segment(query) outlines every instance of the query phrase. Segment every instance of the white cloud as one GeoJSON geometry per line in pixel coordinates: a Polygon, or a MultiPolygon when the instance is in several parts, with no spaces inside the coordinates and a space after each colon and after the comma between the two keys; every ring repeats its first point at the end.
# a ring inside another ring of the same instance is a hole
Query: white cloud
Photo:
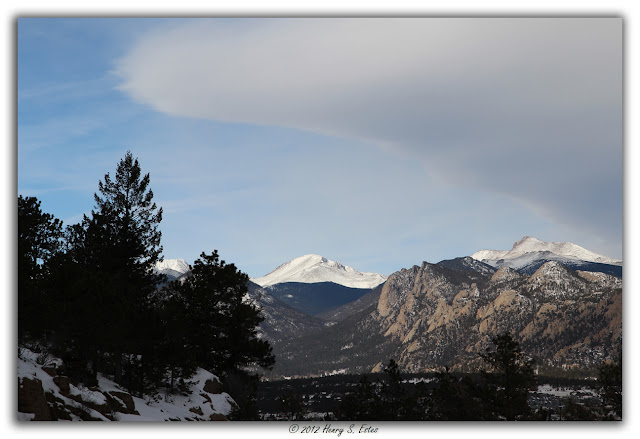
{"type": "Polygon", "coordinates": [[[414,156],[433,174],[450,184],[473,187],[506,195],[558,222],[619,241],[622,229],[622,19],[543,19],[373,19],[295,19],[199,20],[157,30],[142,37],[116,67],[122,79],[121,89],[156,110],[178,116],[297,128],[341,137],[365,139],[414,156]]]}

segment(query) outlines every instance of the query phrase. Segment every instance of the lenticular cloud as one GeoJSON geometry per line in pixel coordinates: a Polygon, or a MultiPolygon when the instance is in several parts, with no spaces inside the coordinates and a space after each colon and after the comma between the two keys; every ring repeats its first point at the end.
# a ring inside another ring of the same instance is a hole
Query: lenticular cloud
{"type": "Polygon", "coordinates": [[[197,20],[154,31],[141,38],[117,64],[122,90],[136,100],[159,111],[176,116],[297,128],[334,136],[366,140],[414,155],[433,173],[450,183],[504,194],[558,223],[565,223],[620,239],[622,220],[622,24],[620,19],[576,18],[412,19],[324,19],[197,20]]]}

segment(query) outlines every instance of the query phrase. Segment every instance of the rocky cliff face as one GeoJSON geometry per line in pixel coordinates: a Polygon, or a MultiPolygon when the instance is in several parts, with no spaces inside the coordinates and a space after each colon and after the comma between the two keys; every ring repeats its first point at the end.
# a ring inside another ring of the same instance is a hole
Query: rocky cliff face
{"type": "Polygon", "coordinates": [[[523,344],[524,349],[550,365],[569,367],[588,367],[601,361],[610,354],[615,354],[615,347],[621,343],[621,279],[606,274],[570,271],[557,262],[547,262],[529,277],[520,275],[512,270],[501,269],[485,282],[474,282],[463,272],[439,270],[433,265],[424,263],[420,266],[392,275],[383,289],[377,310],[381,327],[386,337],[398,339],[398,361],[409,370],[419,370],[447,364],[463,369],[476,361],[475,354],[482,351],[492,336],[510,330],[523,344]]]}
{"type": "Polygon", "coordinates": [[[622,336],[622,280],[611,275],[568,270],[558,262],[552,261],[543,265],[529,277],[504,266],[495,272],[468,264],[447,264],[450,268],[441,264],[424,263],[392,274],[383,286],[377,304],[368,311],[344,320],[325,337],[320,333],[314,335],[314,340],[292,340],[282,351],[283,370],[298,361],[298,352],[303,352],[302,346],[312,346],[320,361],[289,369],[311,374],[344,369],[351,371],[354,360],[348,353],[357,353],[359,369],[381,370],[388,357],[392,357],[407,371],[427,371],[449,366],[456,370],[472,370],[479,363],[478,354],[489,345],[492,336],[508,331],[521,341],[524,350],[537,358],[539,366],[586,369],[616,355],[622,336]]]}

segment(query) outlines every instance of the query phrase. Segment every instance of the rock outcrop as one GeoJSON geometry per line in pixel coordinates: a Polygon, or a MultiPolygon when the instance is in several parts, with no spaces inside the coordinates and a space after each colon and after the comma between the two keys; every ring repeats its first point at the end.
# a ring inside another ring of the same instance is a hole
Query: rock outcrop
{"type": "Polygon", "coordinates": [[[139,421],[188,420],[196,421],[225,420],[235,402],[228,394],[224,393],[222,384],[216,376],[202,369],[196,372],[186,393],[165,394],[164,392],[139,398],[130,394],[115,383],[102,376],[98,376],[98,387],[86,387],[73,381],[64,374],[64,368],[60,360],[52,359],[53,363],[42,365],[38,363],[38,356],[27,349],[21,349],[18,365],[18,421],[86,420],[117,421],[139,421]]]}

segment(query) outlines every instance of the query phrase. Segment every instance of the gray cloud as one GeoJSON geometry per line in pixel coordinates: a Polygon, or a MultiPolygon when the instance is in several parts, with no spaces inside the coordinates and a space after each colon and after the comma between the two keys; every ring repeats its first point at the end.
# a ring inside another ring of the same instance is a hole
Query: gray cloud
{"type": "Polygon", "coordinates": [[[429,173],[447,184],[506,195],[554,222],[620,243],[622,230],[622,23],[621,19],[501,18],[497,19],[306,19],[202,20],[164,28],[145,35],[116,66],[122,80],[121,89],[137,100],[162,112],[178,116],[297,128],[330,135],[365,140],[421,160],[429,173]]]}

